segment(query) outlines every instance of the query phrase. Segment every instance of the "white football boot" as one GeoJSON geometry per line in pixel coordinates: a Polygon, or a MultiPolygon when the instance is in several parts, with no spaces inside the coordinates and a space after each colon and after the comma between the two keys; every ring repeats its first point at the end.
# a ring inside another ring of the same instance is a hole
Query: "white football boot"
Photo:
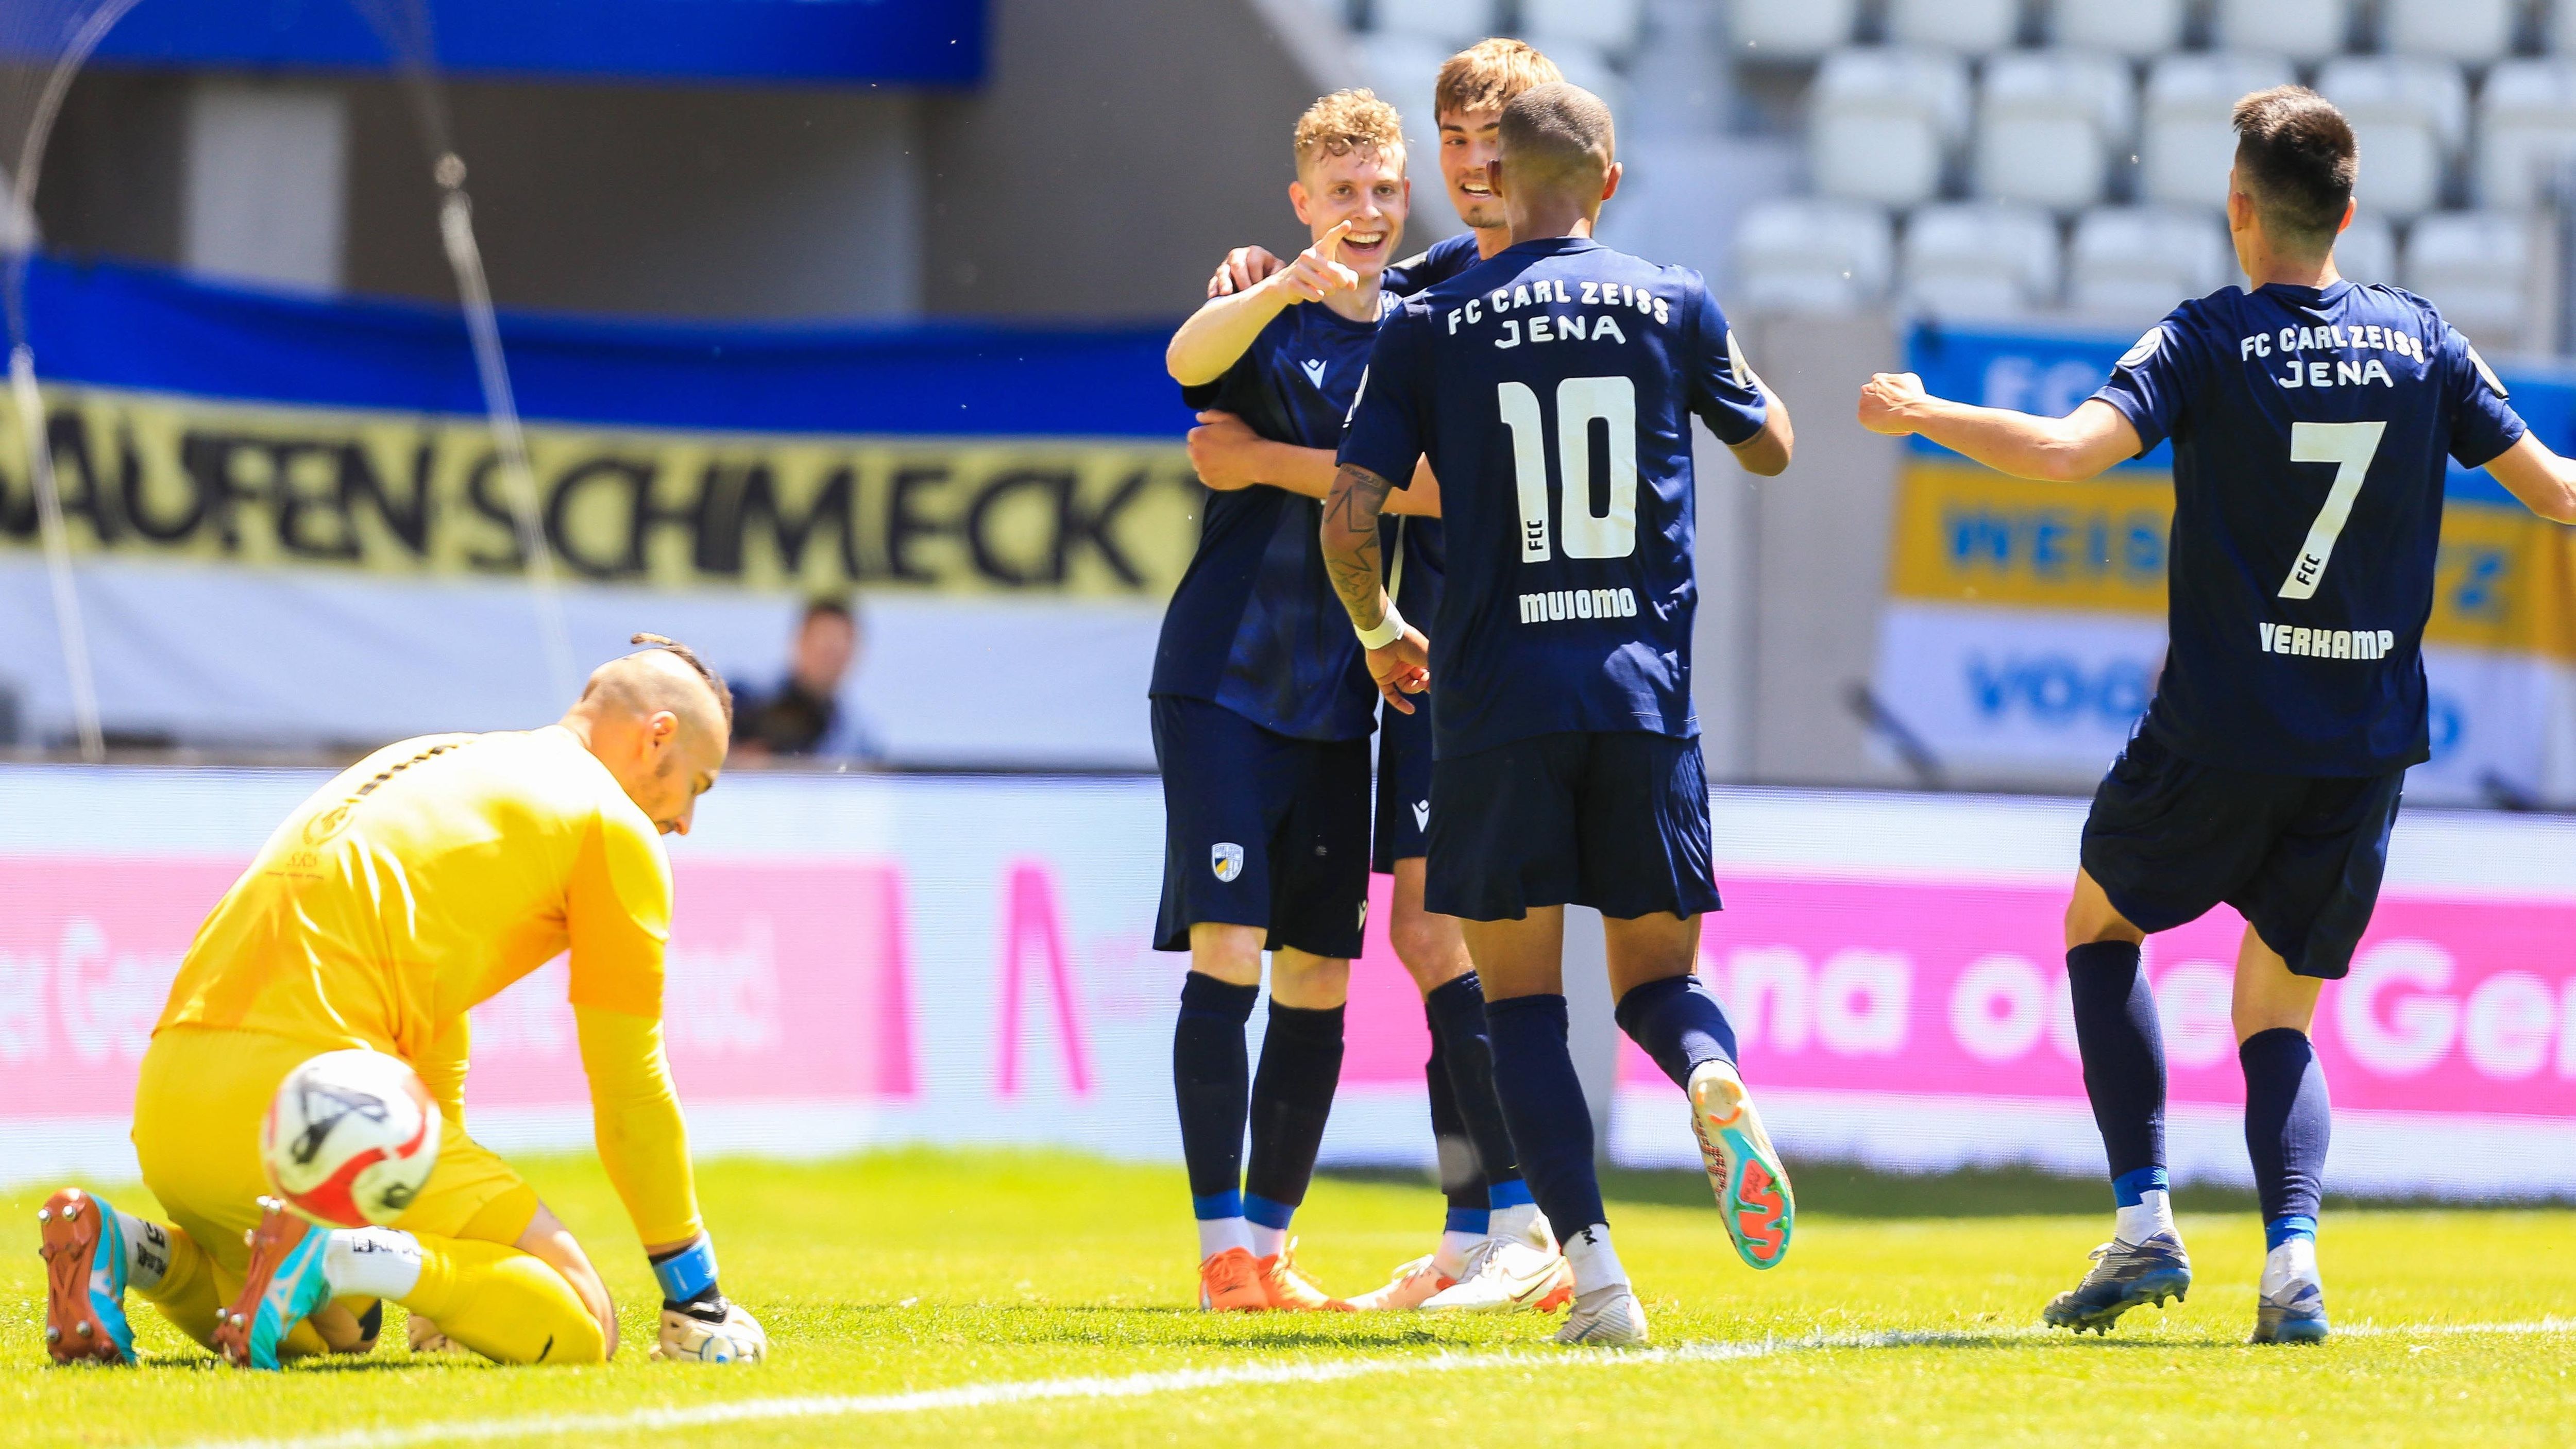
{"type": "Polygon", "coordinates": [[[1555,1337],[1556,1342],[1569,1345],[1618,1346],[1642,1344],[1648,1340],[1647,1319],[1641,1303],[1627,1282],[1606,1286],[1575,1299],[1573,1309],[1555,1337]]]}
{"type": "Polygon", "coordinates": [[[1573,1274],[1543,1214],[1534,1215],[1526,1236],[1488,1237],[1470,1251],[1460,1280],[1420,1303],[1421,1311],[1496,1313],[1518,1311],[1551,1312],[1573,1299],[1573,1274]]]}

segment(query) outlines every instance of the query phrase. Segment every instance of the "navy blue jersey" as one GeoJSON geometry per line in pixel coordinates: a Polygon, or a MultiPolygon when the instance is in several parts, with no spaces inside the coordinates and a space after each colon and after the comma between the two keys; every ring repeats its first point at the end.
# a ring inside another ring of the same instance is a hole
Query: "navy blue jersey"
{"type": "Polygon", "coordinates": [[[2232,287],[2179,307],[2132,349],[2096,396],[2129,417],[2146,449],[2172,438],[2176,502],[2169,553],[2170,655],[2144,726],[2175,753],[2206,765],[2294,776],[2362,776],[2396,771],[2429,758],[2426,690],[2420,647],[2433,596],[2447,458],[2483,467],[2526,432],[2501,383],[2428,301],[2391,287],[2340,282],[2323,289],[2273,284],[2248,293],[2232,287]]]}
{"type": "Polygon", "coordinates": [[[1389,265],[1382,274],[1382,287],[1386,293],[1400,298],[1416,294],[1478,265],[1482,259],[1476,233],[1471,230],[1441,239],[1422,252],[1389,265]]]}
{"type": "Polygon", "coordinates": [[[1424,453],[1441,485],[1447,550],[1445,589],[1430,631],[1436,755],[1447,760],[1540,734],[1568,731],[1646,731],[1685,738],[1697,734],[1688,678],[1695,595],[1691,414],[1700,415],[1723,442],[1745,443],[1762,431],[1767,407],[1734,353],[1723,316],[1697,273],[1648,263],[1578,237],[1525,242],[1397,306],[1383,322],[1339,458],[1403,487],[1424,453]]]}
{"type": "MultiPolygon", "coordinates": [[[[1166,611],[1150,692],[1211,700],[1279,734],[1318,740],[1352,739],[1372,732],[1377,695],[1347,615],[1328,581],[1320,546],[1321,502],[1269,486],[1210,493],[1199,546],[1166,611]]],[[[1219,380],[1182,390],[1189,407],[1232,412],[1263,438],[1310,448],[1333,449],[1365,368],[1375,324],[1349,320],[1322,304],[1298,303],[1281,311],[1219,380]]]]}

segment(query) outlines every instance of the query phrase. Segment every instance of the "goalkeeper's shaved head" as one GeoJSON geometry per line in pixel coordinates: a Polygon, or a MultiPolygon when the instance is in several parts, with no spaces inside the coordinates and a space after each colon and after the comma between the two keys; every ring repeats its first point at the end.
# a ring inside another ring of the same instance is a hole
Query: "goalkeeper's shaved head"
{"type": "Polygon", "coordinates": [[[730,690],[689,648],[659,635],[637,634],[631,642],[650,646],[599,666],[588,679],[581,697],[562,720],[607,768],[627,794],[666,833],[687,833],[697,795],[712,787],[729,751],[733,709],[730,690]]]}
{"type": "Polygon", "coordinates": [[[730,689],[687,646],[659,635],[635,634],[629,642],[650,646],[602,665],[587,679],[581,703],[643,716],[665,711],[673,714],[695,734],[722,740],[730,737],[733,709],[730,689]]]}
{"type": "Polygon", "coordinates": [[[1600,199],[1615,160],[1615,134],[1611,111],[1596,95],[1569,83],[1558,81],[1534,86],[1515,97],[1503,108],[1497,140],[1500,162],[1514,188],[1526,188],[1568,199],[1600,199]]]}

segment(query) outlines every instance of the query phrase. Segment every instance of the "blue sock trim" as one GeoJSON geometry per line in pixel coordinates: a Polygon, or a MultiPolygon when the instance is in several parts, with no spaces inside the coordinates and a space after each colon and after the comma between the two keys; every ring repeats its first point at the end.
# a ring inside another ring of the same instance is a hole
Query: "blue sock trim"
{"type": "Polygon", "coordinates": [[[1297,1205],[1283,1203],[1256,1194],[1246,1193],[1242,1199],[1242,1214],[1250,1222],[1268,1228],[1284,1231],[1289,1227],[1297,1205]]]}
{"type": "Polygon", "coordinates": [[[1490,1230],[1490,1214],[1486,1210],[1457,1208],[1447,1209],[1444,1231],[1483,1235],[1490,1230]]]}
{"type": "Polygon", "coordinates": [[[2123,1175],[2113,1180],[2116,1206],[2131,1207],[2140,1205],[2144,1191],[2153,1190],[2170,1191],[2168,1170],[2161,1166],[2150,1166],[2123,1175]]]}
{"type": "Polygon", "coordinates": [[[1229,1190],[1221,1193],[1193,1198],[1194,1217],[1199,1221],[1219,1220],[1244,1216],[1243,1194],[1238,1190],[1229,1190]]]}
{"type": "Polygon", "coordinates": [[[666,1301],[685,1303],[697,1297],[717,1283],[717,1263],[710,1238],[702,1234],[695,1244],[675,1254],[653,1261],[652,1267],[666,1301]]]}
{"type": "Polygon", "coordinates": [[[2312,1216],[2293,1214],[2272,1219],[2265,1224],[2265,1233],[2267,1252],[2296,1237],[2305,1237],[2313,1240],[2317,1230],[2317,1220],[2312,1216]]]}
{"type": "Polygon", "coordinates": [[[1522,1206],[1534,1205],[1534,1197],[1526,1182],[1522,1178],[1515,1177],[1491,1182],[1488,1189],[1488,1202],[1491,1209],[1499,1210],[1522,1206]]]}

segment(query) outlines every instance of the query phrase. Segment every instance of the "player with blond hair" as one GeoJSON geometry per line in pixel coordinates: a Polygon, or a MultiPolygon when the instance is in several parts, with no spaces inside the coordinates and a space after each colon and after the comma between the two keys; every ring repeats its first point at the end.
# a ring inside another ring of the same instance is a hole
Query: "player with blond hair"
{"type": "Polygon", "coordinates": [[[568,949],[572,1014],[592,1094],[598,1151],[650,1258],[664,1297],[656,1356],[757,1361],[767,1350],[760,1326],[722,1296],[694,1188],[687,1133],[662,1046],[663,974],[673,895],[661,834],[684,833],[726,761],[730,693],[683,645],[638,634],[648,648],[602,665],[558,724],[535,731],[431,736],[384,747],[335,779],[290,814],[198,931],[140,1067],[133,1136],[145,1183],[169,1217],[146,1220],[76,1187],[56,1192],[40,1214],[48,1346],[56,1361],[135,1362],[124,1294],[137,1291],[183,1332],[237,1366],[275,1369],[285,1357],[372,1349],[385,1299],[409,1308],[414,1348],[454,1344],[505,1363],[597,1363],[615,1352],[618,1326],[609,1296],[581,1246],[512,1169],[464,1130],[469,1010],[568,949]],[[352,1047],[393,1054],[416,1069],[444,1117],[436,1169],[400,1219],[390,1226],[326,1231],[265,1198],[260,1126],[281,1081],[311,1056],[352,1047]]]}
{"type": "MultiPolygon", "coordinates": [[[[1457,921],[1422,906],[1432,747],[1429,710],[1381,712],[1373,866],[1393,878],[1389,941],[1422,995],[1432,1049],[1425,1071],[1440,1180],[1449,1207],[1435,1251],[1397,1266],[1387,1283],[1352,1300],[1362,1308],[1494,1312],[1560,1302],[1571,1277],[1522,1176],[1494,1090],[1481,984],[1457,921]]],[[[1533,86],[1562,79],[1554,63],[1523,41],[1492,37],[1449,57],[1435,78],[1434,103],[1441,173],[1450,204],[1469,228],[1388,269],[1384,289],[1392,296],[1410,296],[1502,251],[1510,242],[1508,218],[1487,177],[1504,106],[1533,86]]],[[[1188,439],[1194,463],[1211,487],[1273,486],[1321,498],[1336,472],[1333,451],[1262,440],[1230,414],[1208,410],[1188,439]]],[[[1407,517],[1388,524],[1389,585],[1401,608],[1426,619],[1436,611],[1445,565],[1444,529],[1435,518],[1407,517]]],[[[1210,295],[1228,295],[1274,273],[1282,264],[1258,246],[1233,251],[1210,281],[1210,295]]]]}

